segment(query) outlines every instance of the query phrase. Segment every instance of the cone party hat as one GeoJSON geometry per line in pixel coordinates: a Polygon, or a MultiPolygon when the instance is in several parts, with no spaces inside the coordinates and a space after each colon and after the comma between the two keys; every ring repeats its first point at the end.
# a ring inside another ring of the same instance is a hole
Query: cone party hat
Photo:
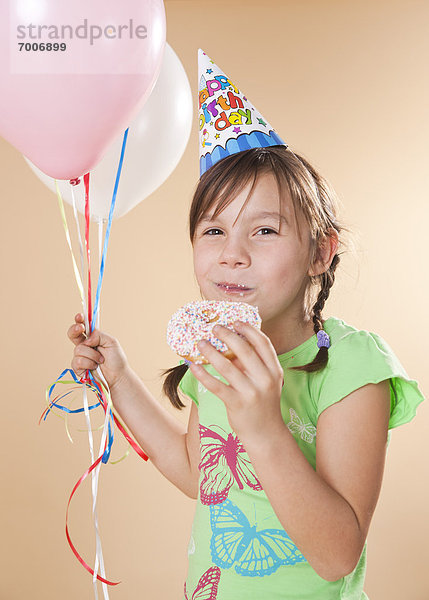
{"type": "Polygon", "coordinates": [[[225,74],[200,48],[198,54],[199,90],[199,136],[200,176],[218,161],[230,155],[252,148],[282,145],[288,147],[274,129],[225,74]]]}

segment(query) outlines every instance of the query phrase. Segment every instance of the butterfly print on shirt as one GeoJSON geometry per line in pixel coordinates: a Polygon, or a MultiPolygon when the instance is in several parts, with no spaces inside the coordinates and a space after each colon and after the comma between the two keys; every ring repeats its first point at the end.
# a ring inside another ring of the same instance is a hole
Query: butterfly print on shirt
{"type": "Polygon", "coordinates": [[[233,433],[228,434],[221,428],[215,425],[210,426],[223,432],[223,434],[219,433],[213,429],[199,425],[200,439],[201,459],[199,467],[203,475],[200,485],[200,499],[203,505],[217,504],[223,502],[228,496],[229,491],[235,481],[239,488],[244,490],[244,484],[256,491],[261,491],[262,487],[254,472],[253,467],[238,437],[233,433]]]}
{"type": "Polygon", "coordinates": [[[291,420],[287,425],[288,429],[294,434],[295,433],[300,435],[300,438],[308,443],[313,443],[314,437],[316,437],[316,428],[311,422],[304,423],[297,414],[293,408],[289,409],[291,420]]]}
{"type": "MultiPolygon", "coordinates": [[[[192,596],[191,600],[216,600],[218,588],[221,572],[219,568],[216,566],[210,568],[202,575],[192,596]]],[[[184,589],[185,599],[190,600],[187,594],[186,585],[185,581],[184,589]]]]}
{"type": "Polygon", "coordinates": [[[246,516],[239,507],[227,499],[223,503],[210,506],[210,520],[212,532],[212,536],[210,545],[212,560],[215,564],[224,569],[231,568],[235,563],[235,570],[239,575],[253,577],[257,576],[261,577],[272,574],[282,565],[288,566],[307,561],[287,534],[284,529],[258,529],[257,524],[251,526],[246,516]]]}

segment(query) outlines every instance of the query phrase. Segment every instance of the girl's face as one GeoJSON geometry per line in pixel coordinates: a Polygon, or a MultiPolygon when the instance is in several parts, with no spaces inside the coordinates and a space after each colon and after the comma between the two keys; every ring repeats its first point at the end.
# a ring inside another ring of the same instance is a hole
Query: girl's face
{"type": "Polygon", "coordinates": [[[258,307],[263,322],[262,329],[269,335],[279,327],[284,331],[304,322],[304,296],[310,273],[310,237],[308,225],[302,215],[297,214],[301,234],[300,238],[295,220],[292,201],[288,195],[279,203],[278,189],[275,177],[270,172],[258,178],[251,197],[239,217],[240,211],[251,187],[251,181],[241,192],[217,217],[213,218],[214,206],[197,225],[193,245],[194,267],[197,280],[203,297],[208,300],[244,301],[258,307]],[[279,220],[279,205],[282,213],[279,220]]]}

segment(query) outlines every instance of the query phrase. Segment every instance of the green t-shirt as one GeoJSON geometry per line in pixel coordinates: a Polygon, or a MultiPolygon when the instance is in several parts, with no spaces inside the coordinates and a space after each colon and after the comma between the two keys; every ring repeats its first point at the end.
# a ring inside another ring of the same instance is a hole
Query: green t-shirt
{"type": "MultiPolygon", "coordinates": [[[[213,600],[332,600],[367,600],[363,589],[366,566],[366,543],[356,568],[352,573],[334,582],[326,581],[315,572],[281,526],[257,478],[248,456],[229,424],[224,403],[202,386],[188,370],[180,383],[180,389],[198,405],[201,455],[198,499],[188,551],[189,561],[186,589],[188,599],[201,597],[213,600]]],[[[330,317],[323,323],[331,341],[328,364],[323,370],[312,373],[292,371],[288,367],[306,364],[312,361],[318,350],[315,334],[293,350],[278,356],[285,373],[281,401],[282,417],[309,463],[316,469],[316,439],[318,418],[322,411],[364,385],[389,379],[391,388],[391,412],[389,429],[408,422],[415,416],[417,406],[424,400],[416,382],[411,380],[387,343],[375,333],[355,329],[336,317],[330,317]]],[[[209,364],[208,371],[223,380],[209,364]]]]}

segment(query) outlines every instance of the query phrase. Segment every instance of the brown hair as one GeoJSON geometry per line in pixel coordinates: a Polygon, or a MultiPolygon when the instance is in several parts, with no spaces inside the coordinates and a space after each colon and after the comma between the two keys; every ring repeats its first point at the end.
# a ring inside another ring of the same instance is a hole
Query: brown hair
{"type": "MultiPolygon", "coordinates": [[[[201,176],[194,194],[189,217],[189,231],[192,244],[196,228],[200,220],[215,205],[214,218],[253,180],[250,190],[242,210],[252,194],[259,175],[271,173],[275,176],[279,192],[279,202],[283,191],[287,190],[291,197],[300,236],[297,213],[304,216],[310,231],[311,264],[317,259],[321,242],[330,235],[329,230],[334,229],[338,234],[348,230],[338,219],[337,199],[335,193],[324,178],[302,157],[294,153],[284,146],[276,146],[265,148],[254,148],[237,153],[220,160],[201,176]]],[[[337,252],[334,256],[328,270],[320,275],[310,276],[305,293],[305,315],[313,321],[315,334],[323,328],[323,322],[321,314],[335,279],[335,271],[340,259],[341,252],[337,252]]],[[[165,379],[162,389],[174,406],[178,408],[184,407],[178,394],[177,388],[188,367],[183,364],[164,371],[165,379]]],[[[322,369],[328,363],[328,349],[322,346],[313,360],[308,364],[291,368],[292,370],[312,372],[322,369]]],[[[340,238],[340,246],[345,244],[340,238]]]]}

